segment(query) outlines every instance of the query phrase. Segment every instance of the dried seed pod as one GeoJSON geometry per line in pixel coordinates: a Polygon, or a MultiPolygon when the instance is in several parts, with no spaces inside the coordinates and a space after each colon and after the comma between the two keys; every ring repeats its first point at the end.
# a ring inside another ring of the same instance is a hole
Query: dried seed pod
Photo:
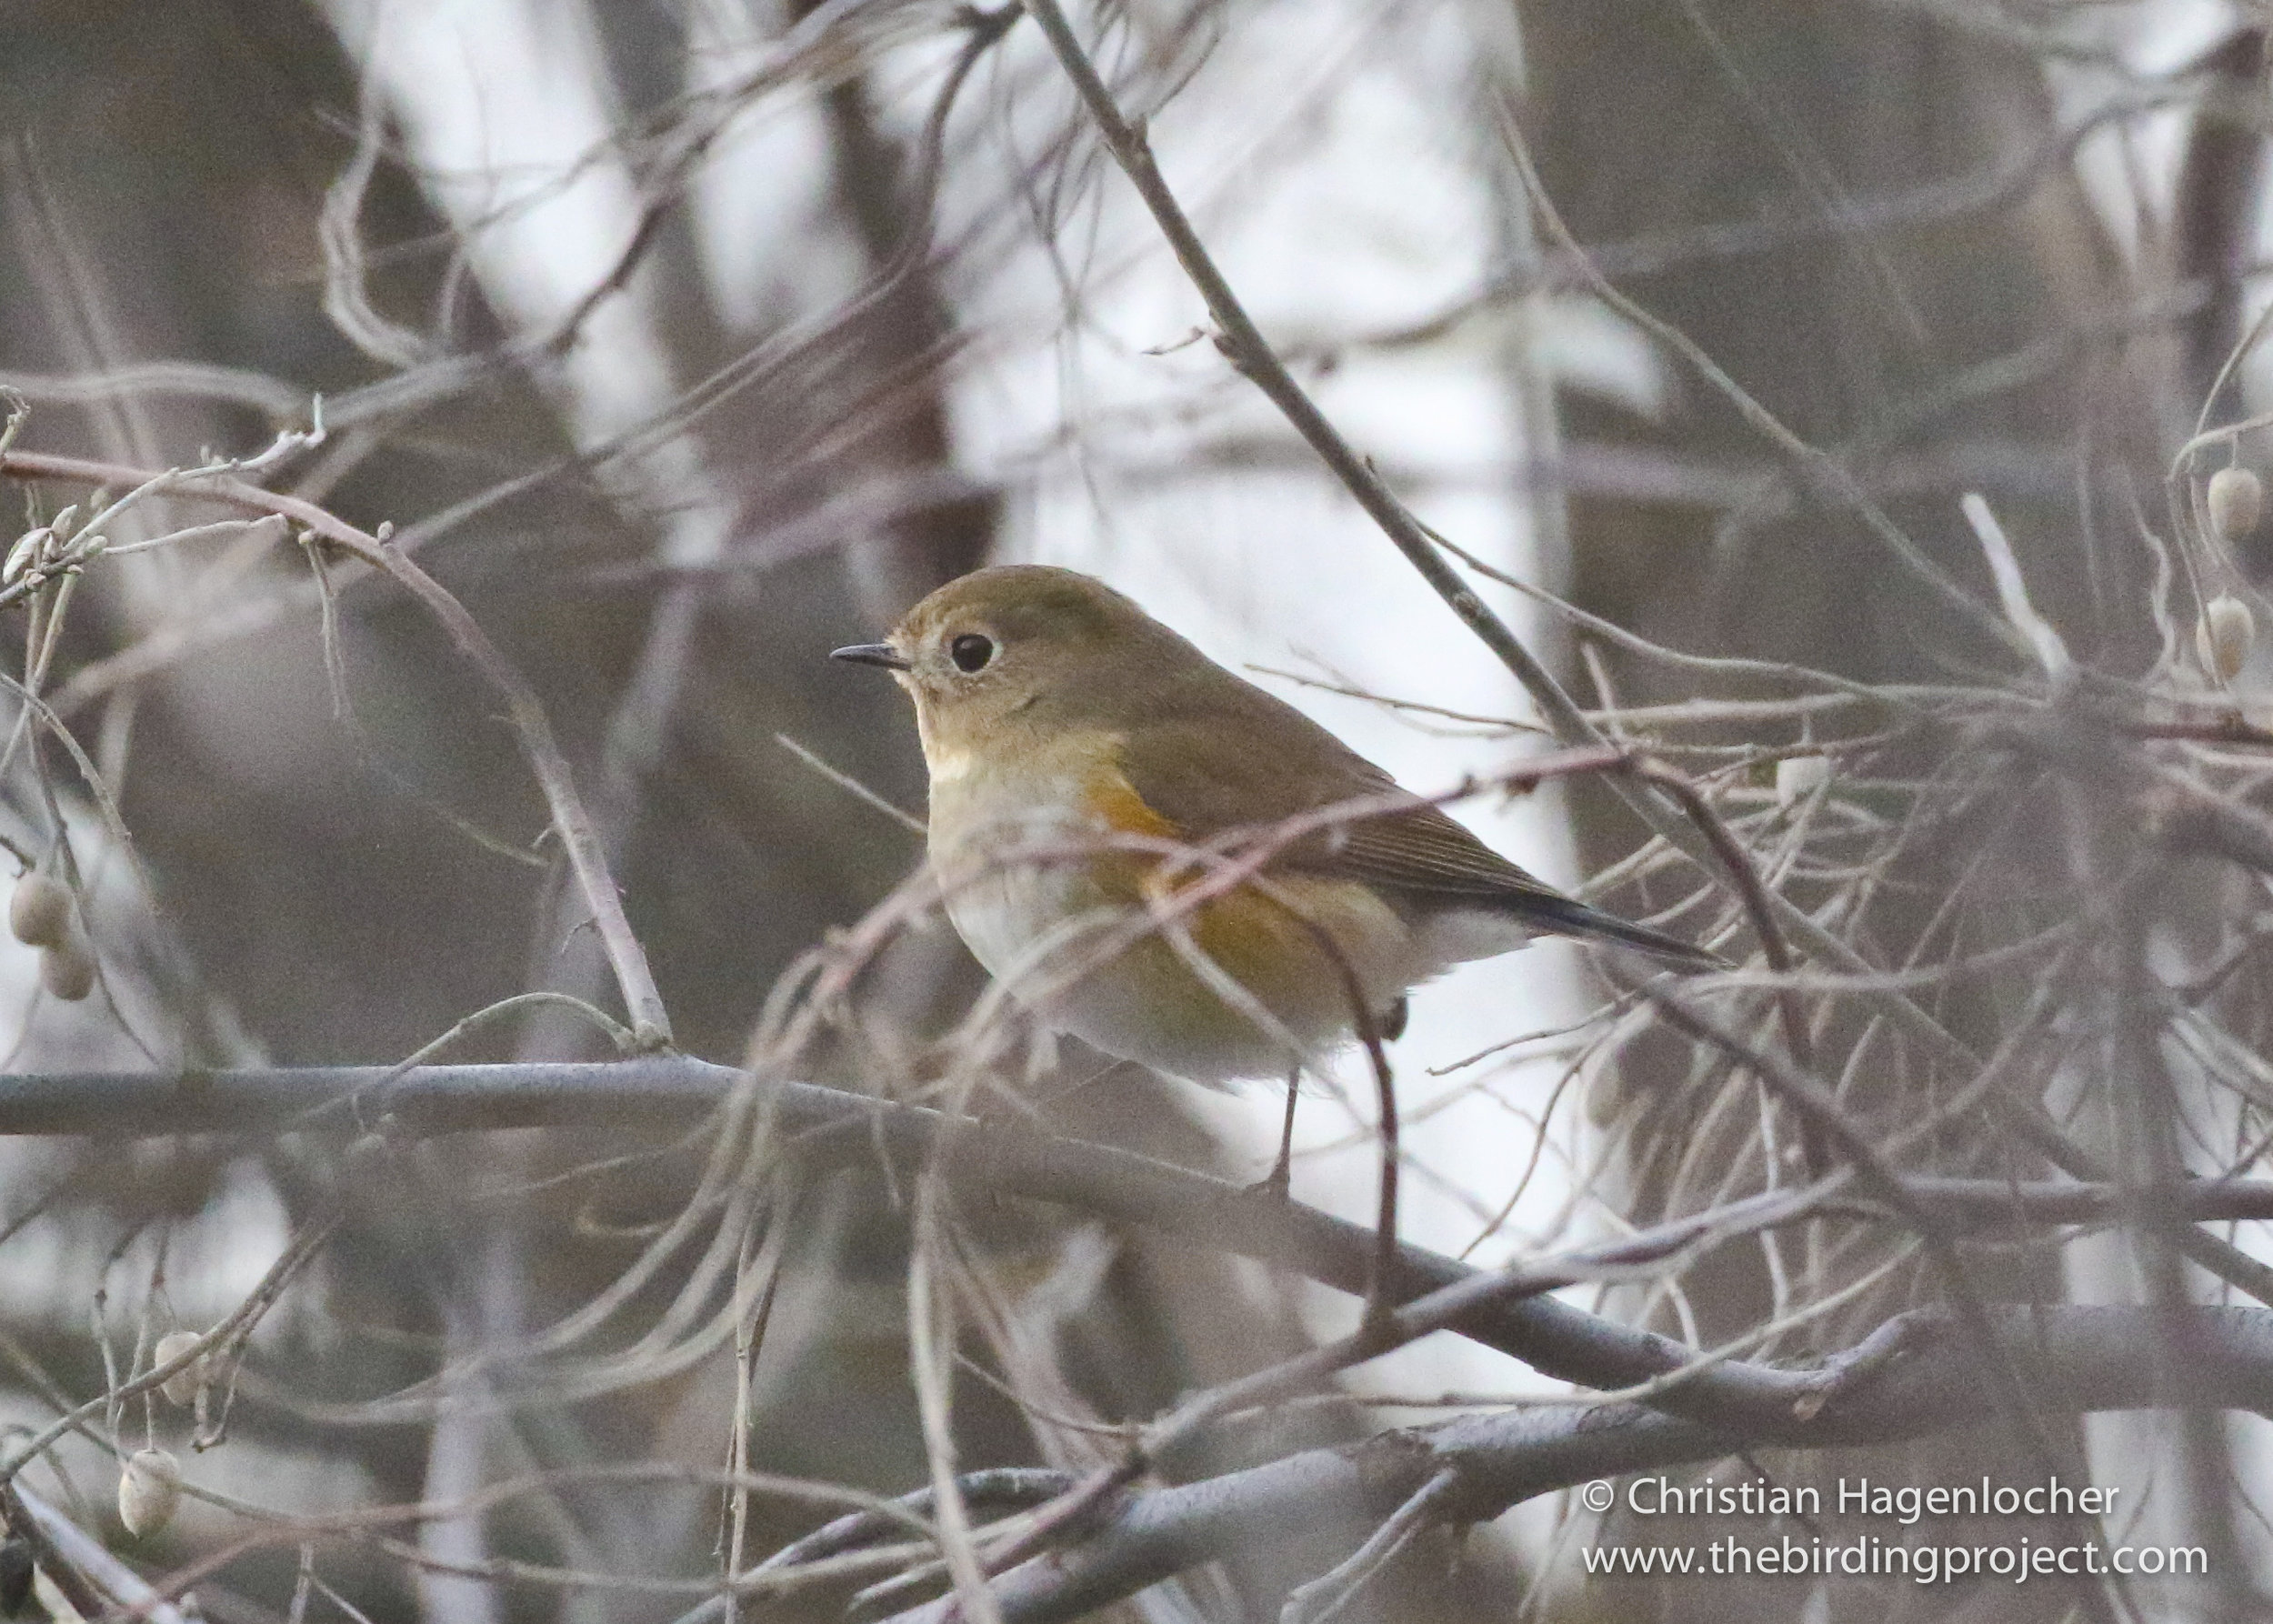
{"type": "Polygon", "coordinates": [[[42,948],[40,961],[40,978],[43,987],[53,996],[66,1002],[80,1002],[89,996],[95,981],[96,965],[92,952],[80,933],[73,930],[61,943],[42,948]]]}
{"type": "Polygon", "coordinates": [[[2205,605],[2196,630],[2197,653],[2205,669],[2222,681],[2230,682],[2244,667],[2253,647],[2255,636],[2254,615],[2247,603],[2230,593],[2220,593],[2205,605]]]}
{"type": "Polygon", "coordinates": [[[10,931],[18,941],[44,948],[64,943],[72,926],[72,896],[68,887],[53,876],[35,869],[22,874],[12,891],[8,911],[10,931]]]}
{"type": "Polygon", "coordinates": [[[2262,482],[2253,471],[2238,467],[2227,467],[2213,475],[2208,484],[2206,505],[2213,534],[2225,542],[2234,542],[2256,531],[2265,506],[2262,482]]]}
{"type": "Polygon", "coordinates": [[[1775,767],[1775,797],[1779,807],[1789,807],[1813,794],[1832,777],[1833,765],[1830,758],[1820,754],[1780,758],[1775,767]]]}
{"type": "Polygon", "coordinates": [[[170,1521],[180,1500],[181,1469],[176,1456],[165,1449],[146,1449],[132,1454],[122,1471],[118,1492],[118,1509],[121,1521],[129,1534],[140,1539],[159,1533],[170,1521]]]}
{"type": "MultiPolygon", "coordinates": [[[[160,1386],[161,1394],[175,1405],[187,1407],[195,1402],[197,1391],[204,1379],[209,1356],[202,1356],[165,1379],[160,1386]]],[[[180,1328],[161,1337],[155,1346],[152,1357],[153,1368],[161,1368],[171,1363],[201,1341],[201,1333],[180,1328]]]]}

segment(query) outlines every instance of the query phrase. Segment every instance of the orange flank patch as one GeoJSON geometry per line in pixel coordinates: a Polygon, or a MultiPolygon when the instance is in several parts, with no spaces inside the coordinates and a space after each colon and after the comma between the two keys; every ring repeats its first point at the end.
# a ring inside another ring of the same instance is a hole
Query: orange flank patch
{"type": "Polygon", "coordinates": [[[1087,796],[1088,810],[1109,828],[1120,833],[1170,839],[1181,838],[1181,832],[1143,798],[1125,778],[1116,772],[1092,787],[1087,796]]]}
{"type": "MultiPolygon", "coordinates": [[[[1337,1004],[1347,1003],[1340,978],[1317,940],[1313,926],[1326,929],[1365,979],[1384,953],[1402,953],[1402,925],[1366,887],[1354,882],[1280,871],[1268,873],[1267,885],[1243,884],[1182,914],[1194,947],[1268,1005],[1308,1001],[1322,995],[1337,1004]]],[[[1171,840],[1184,838],[1183,832],[1146,801],[1117,772],[1091,789],[1087,803],[1092,815],[1116,832],[1171,840]]],[[[1145,878],[1164,860],[1125,852],[1105,866],[1118,871],[1105,887],[1136,904],[1146,900],[1145,878]]],[[[1186,865],[1177,888],[1200,882],[1208,870],[1202,865],[1186,865]]]]}
{"type": "Polygon", "coordinates": [[[1294,913],[1297,908],[1348,949],[1349,931],[1334,927],[1348,922],[1335,916],[1347,912],[1338,884],[1298,881],[1273,885],[1274,895],[1245,885],[1197,908],[1192,939],[1202,953],[1272,1006],[1320,981],[1338,997],[1343,983],[1314,934],[1294,913]]]}

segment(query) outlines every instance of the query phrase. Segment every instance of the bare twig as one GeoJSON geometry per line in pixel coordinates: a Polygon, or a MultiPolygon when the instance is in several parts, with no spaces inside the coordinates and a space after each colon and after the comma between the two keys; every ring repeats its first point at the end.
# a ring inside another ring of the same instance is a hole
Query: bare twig
{"type": "MultiPolygon", "coordinates": [[[[444,627],[458,648],[506,701],[511,725],[550,808],[556,827],[618,982],[636,1041],[644,1048],[666,1048],[670,1041],[669,1020],[642,950],[632,931],[568,763],[553,735],[549,720],[533,689],[456,599],[404,552],[309,502],[267,491],[227,475],[187,482],[174,493],[281,516],[305,527],[391,576],[411,592],[444,627]]],[[[76,458],[13,451],[0,456],[0,472],[17,477],[144,486],[165,475],[76,458]]]]}
{"type": "Polygon", "coordinates": [[[1434,1518],[1440,1505],[1450,1499],[1460,1482],[1455,1471],[1441,1469],[1379,1526],[1365,1543],[1336,1568],[1290,1591],[1282,1610],[1280,1624],[1325,1624],[1340,1613],[1382,1568],[1393,1560],[1434,1518]]]}

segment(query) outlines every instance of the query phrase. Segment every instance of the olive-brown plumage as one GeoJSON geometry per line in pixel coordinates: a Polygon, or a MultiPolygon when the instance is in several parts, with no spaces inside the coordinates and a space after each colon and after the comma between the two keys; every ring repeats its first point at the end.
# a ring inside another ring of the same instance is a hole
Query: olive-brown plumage
{"type": "MultiPolygon", "coordinates": [[[[1272,858],[1262,877],[1182,912],[1161,892],[1163,842],[1204,845],[1231,831],[1397,793],[1391,777],[1297,709],[1220,666],[1119,593],[1072,570],[1016,565],[983,570],[943,586],[907,613],[886,643],[837,650],[838,657],[888,667],[913,697],[931,783],[930,855],[956,927],[982,962],[1047,1022],[1111,1053],[1203,1082],[1284,1074],[1350,1034],[1356,1023],[1345,980],[1317,937],[1323,929],[1352,967],[1376,1013],[1388,1012],[1410,987],[1459,962],[1513,949],[1539,934],[1575,935],[1622,945],[1691,968],[1719,962],[1697,947],[1592,908],[1537,880],[1435,807],[1415,801],[1307,833],[1272,858]],[[1137,935],[1124,921],[1165,901],[1175,924],[1137,935]],[[1118,950],[1100,961],[1096,945],[1118,924],[1118,950]]],[[[1209,872],[1203,862],[1177,869],[1183,886],[1209,872]]]]}

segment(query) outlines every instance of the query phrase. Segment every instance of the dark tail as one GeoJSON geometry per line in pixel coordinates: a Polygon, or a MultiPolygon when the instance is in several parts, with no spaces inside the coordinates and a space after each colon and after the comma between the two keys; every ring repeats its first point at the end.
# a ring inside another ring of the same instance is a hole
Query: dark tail
{"type": "Polygon", "coordinates": [[[1675,967],[1697,971],[1727,969],[1734,967],[1720,956],[1651,928],[1637,925],[1571,899],[1558,898],[1556,906],[1527,909],[1540,923],[1557,933],[1610,942],[1637,950],[1675,967]]]}

